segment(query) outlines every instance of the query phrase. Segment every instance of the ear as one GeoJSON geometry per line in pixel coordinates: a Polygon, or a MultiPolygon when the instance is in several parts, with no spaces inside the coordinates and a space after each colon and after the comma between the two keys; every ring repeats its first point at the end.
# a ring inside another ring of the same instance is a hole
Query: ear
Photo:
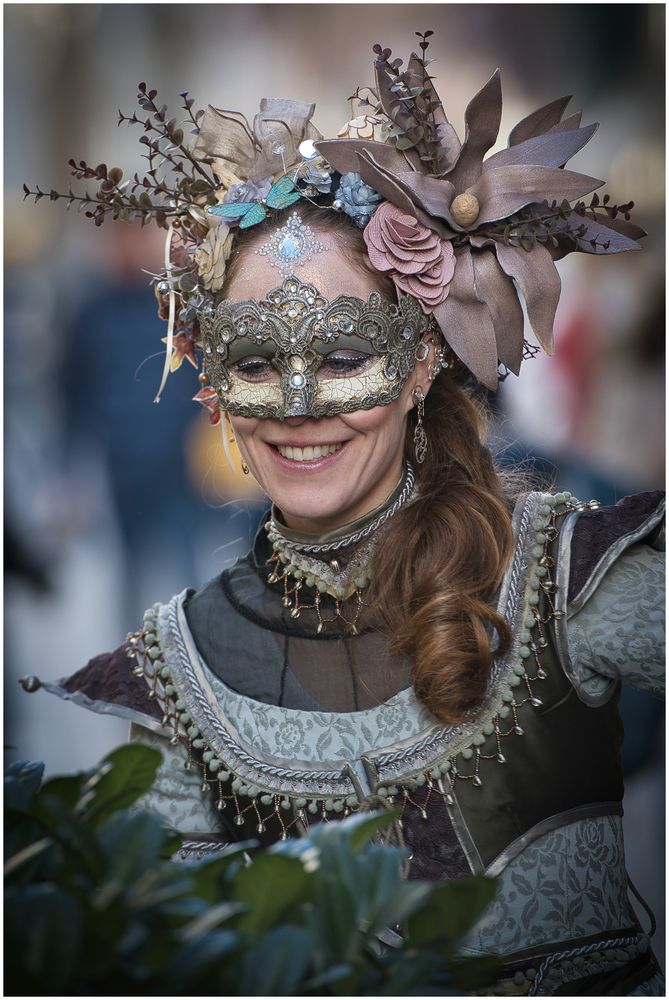
{"type": "Polygon", "coordinates": [[[425,397],[429,392],[433,381],[438,348],[437,339],[437,334],[429,331],[422,339],[417,348],[415,369],[410,373],[404,388],[405,414],[415,407],[412,396],[414,388],[420,387],[425,397]]]}

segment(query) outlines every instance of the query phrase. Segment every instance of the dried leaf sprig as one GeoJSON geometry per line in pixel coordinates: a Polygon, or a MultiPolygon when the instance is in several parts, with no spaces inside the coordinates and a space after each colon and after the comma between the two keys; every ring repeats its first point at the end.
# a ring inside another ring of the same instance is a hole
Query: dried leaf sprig
{"type": "MultiPolygon", "coordinates": [[[[138,221],[143,225],[152,221],[165,230],[171,223],[201,241],[206,232],[206,219],[202,207],[216,202],[216,189],[221,186],[185,143],[184,130],[175,117],[169,117],[167,105],[157,105],[158,92],[142,82],[138,86],[138,105],[145,115],[134,112],[130,116],[119,111],[118,124],[140,125],[144,132],[139,141],[146,149],[144,156],[149,165],[143,177],[136,173],[124,183],[121,167],[108,167],[103,163],[93,168],[83,160],[70,159],[71,174],[78,180],[96,180],[99,186],[93,195],[88,189],[78,193],[70,187],[66,194],[52,189],[46,193],[38,186],[33,190],[24,184],[24,197],[34,196],[36,202],[45,196],[53,201],[65,199],[68,208],[77,203],[98,227],[109,217],[129,222],[138,221]],[[170,177],[163,175],[167,165],[170,177]]],[[[193,100],[186,90],[180,94],[192,133],[197,134],[202,111],[193,112],[193,100]]]]}
{"type": "Polygon", "coordinates": [[[387,135],[399,151],[412,151],[427,172],[439,175],[441,166],[440,157],[442,138],[440,133],[441,117],[441,103],[437,95],[427,68],[433,60],[427,58],[428,38],[433,35],[433,31],[415,32],[420,39],[421,56],[413,53],[405,70],[401,58],[391,59],[392,50],[377,43],[372,47],[376,57],[375,65],[376,87],[357,88],[349,100],[356,101],[363,108],[371,109],[372,114],[386,120],[388,124],[387,135]]]}
{"type": "MultiPolygon", "coordinates": [[[[612,232],[607,227],[618,218],[618,235],[628,239],[637,238],[642,234],[642,230],[632,224],[623,225],[630,222],[634,201],[623,204],[611,204],[609,195],[605,194],[602,199],[594,192],[589,203],[579,201],[572,205],[566,200],[540,203],[528,206],[506,220],[498,226],[488,226],[485,234],[493,239],[499,239],[507,245],[520,247],[528,252],[539,242],[563,253],[578,249],[582,251],[596,253],[609,251],[612,247],[612,232]],[[603,226],[607,232],[600,231],[603,226]]],[[[465,239],[456,237],[454,243],[459,246],[465,239]]]]}

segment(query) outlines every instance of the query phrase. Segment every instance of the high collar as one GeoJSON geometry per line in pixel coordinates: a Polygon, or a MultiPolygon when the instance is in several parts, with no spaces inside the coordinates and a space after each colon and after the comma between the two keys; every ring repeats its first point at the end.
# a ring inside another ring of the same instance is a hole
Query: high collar
{"type": "Polygon", "coordinates": [[[405,487],[409,473],[409,468],[405,465],[400,480],[388,496],[378,505],[360,517],[346,523],[327,532],[319,533],[307,533],[297,531],[286,526],[282,513],[276,506],[272,506],[270,516],[279,527],[283,537],[298,547],[302,544],[335,545],[340,541],[344,541],[350,536],[363,531],[375,521],[397,501],[405,487]]]}

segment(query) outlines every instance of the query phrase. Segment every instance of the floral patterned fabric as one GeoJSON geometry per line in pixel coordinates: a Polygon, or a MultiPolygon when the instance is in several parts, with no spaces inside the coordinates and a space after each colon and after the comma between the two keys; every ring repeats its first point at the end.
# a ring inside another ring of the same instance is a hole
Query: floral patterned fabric
{"type": "Polygon", "coordinates": [[[195,771],[185,771],[183,751],[180,746],[172,747],[166,739],[139,725],[131,724],[130,740],[158,750],[163,754],[163,761],[159,767],[155,781],[150,790],[138,799],[132,807],[136,810],[147,810],[157,814],[174,829],[184,834],[200,834],[207,835],[215,831],[220,831],[221,819],[214,807],[211,797],[202,794],[201,781],[195,771]]]}
{"type": "Polygon", "coordinates": [[[210,674],[212,691],[227,717],[234,719],[238,733],[246,743],[269,755],[314,762],[324,760],[355,760],[368,750],[381,746],[387,746],[419,734],[433,725],[433,720],[417,701],[412,689],[400,691],[384,705],[357,713],[309,712],[267,705],[232,691],[210,674]]]}
{"type": "Polygon", "coordinates": [[[551,942],[587,936],[633,924],[634,920],[627,897],[621,818],[616,816],[602,816],[578,821],[557,829],[538,838],[513,859],[500,876],[495,900],[462,944],[467,952],[505,954],[551,942]]]}
{"type": "Polygon", "coordinates": [[[581,690],[590,696],[600,696],[618,680],[625,680],[637,687],[664,696],[665,684],[664,590],[664,554],[643,543],[635,543],[620,556],[606,574],[597,589],[584,606],[568,623],[569,650],[573,671],[581,690]]]}

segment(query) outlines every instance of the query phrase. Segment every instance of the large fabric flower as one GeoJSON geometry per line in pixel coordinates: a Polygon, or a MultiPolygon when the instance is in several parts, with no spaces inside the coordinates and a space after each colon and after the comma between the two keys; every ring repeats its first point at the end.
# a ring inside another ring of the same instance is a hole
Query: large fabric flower
{"type": "MultiPolygon", "coordinates": [[[[376,114],[384,114],[389,122],[391,141],[380,142],[365,138],[342,138],[315,143],[320,153],[341,173],[357,170],[365,181],[406,217],[412,217],[443,241],[452,240],[455,251],[455,275],[449,275],[450,290],[432,307],[447,342],[482,383],[493,389],[498,385],[498,361],[517,373],[523,354],[523,316],[515,287],[523,294],[532,330],[546,351],[552,353],[552,330],[561,284],[553,259],[573,250],[604,254],[637,248],[643,231],[615,213],[582,214],[576,219],[558,217],[565,204],[581,198],[599,188],[603,181],[564,169],[568,160],[589,141],[598,125],[580,126],[580,113],[561,120],[569,98],[556,100],[524,118],[510,133],[508,148],[484,158],[497,139],[502,107],[500,75],[497,70],[465,110],[466,137],[462,144],[446,116],[423,59],[413,54],[404,73],[388,60],[390,52],[377,47],[376,74],[376,114]],[[509,237],[504,225],[524,210],[552,209],[555,217],[549,239],[509,237]]],[[[381,212],[381,207],[369,225],[373,227],[381,212]]],[[[429,286],[425,271],[421,283],[429,286]]],[[[411,285],[407,276],[402,287],[411,285]]]]}
{"type": "Polygon", "coordinates": [[[342,175],[339,187],[335,193],[335,200],[334,207],[338,207],[356,221],[356,224],[362,228],[366,226],[378,208],[382,200],[381,196],[365,183],[356,171],[342,175]]]}
{"type": "Polygon", "coordinates": [[[410,294],[419,300],[425,312],[430,313],[448,296],[449,286],[455,267],[453,248],[450,242],[441,239],[436,233],[420,223],[416,218],[403,212],[386,200],[377,210],[363,233],[370,261],[377,271],[389,271],[397,288],[410,294]]]}
{"type": "Polygon", "coordinates": [[[264,98],[251,126],[243,115],[217,109],[209,105],[199,124],[199,133],[194,154],[212,164],[220,178],[229,177],[233,184],[241,180],[260,181],[267,177],[286,172],[300,162],[299,145],[305,139],[321,139],[321,134],[310,121],[316,105],[282,99],[264,98]]]}
{"type": "Polygon", "coordinates": [[[265,199],[271,188],[274,176],[269,176],[257,181],[250,180],[237,183],[230,187],[222,199],[222,203],[259,202],[265,199]]]}

